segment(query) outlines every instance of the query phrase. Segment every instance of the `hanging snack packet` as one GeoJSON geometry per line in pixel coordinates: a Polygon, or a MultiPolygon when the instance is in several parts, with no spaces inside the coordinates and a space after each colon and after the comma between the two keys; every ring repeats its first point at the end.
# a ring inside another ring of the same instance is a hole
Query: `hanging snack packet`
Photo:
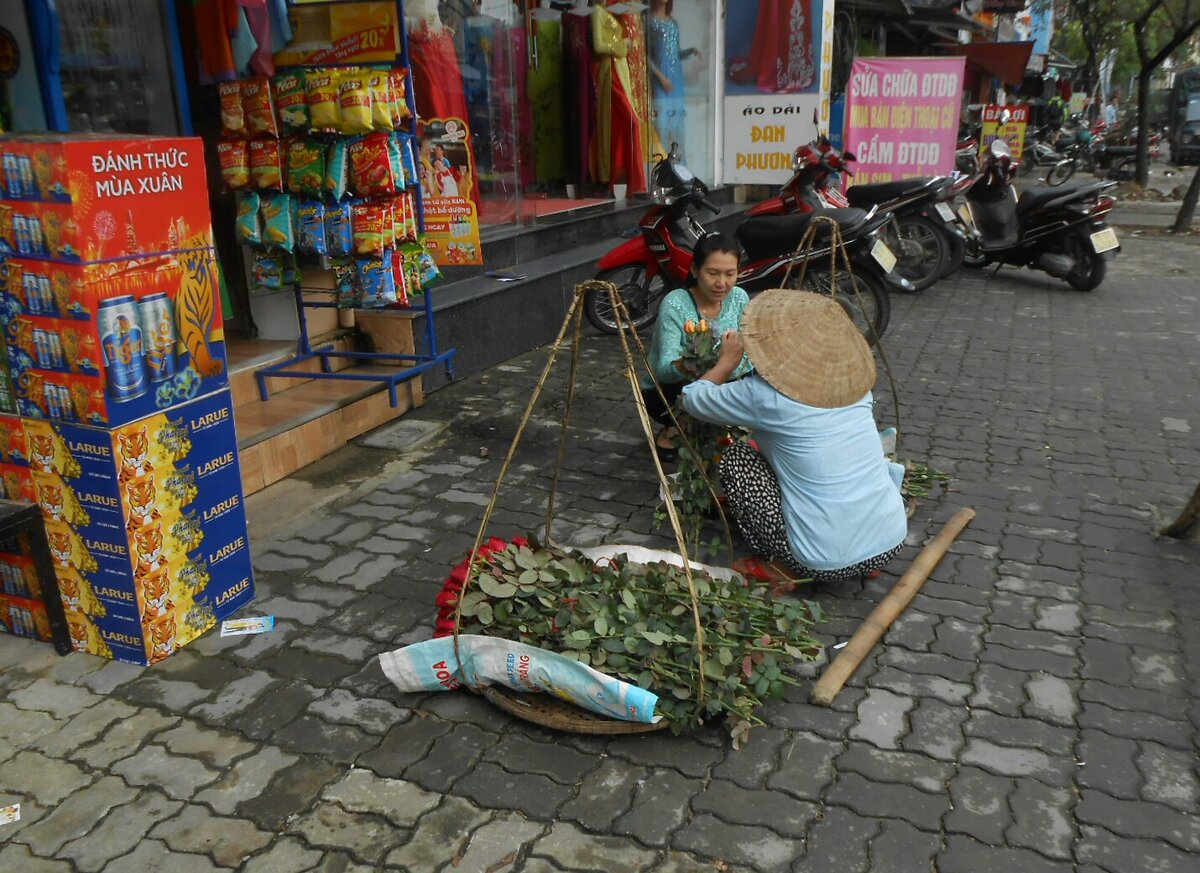
{"type": "Polygon", "coordinates": [[[222,136],[228,138],[245,137],[247,133],[241,91],[241,81],[223,82],[218,85],[219,107],[222,129],[222,136]]]}
{"type": "Polygon", "coordinates": [[[390,81],[391,104],[394,126],[398,130],[404,122],[412,116],[407,103],[407,86],[408,78],[406,69],[401,68],[390,71],[389,77],[390,81]]]}
{"type": "Polygon", "coordinates": [[[281,280],[284,287],[290,287],[296,285],[299,280],[299,265],[295,255],[296,254],[285,252],[278,255],[281,268],[281,280]]]}
{"type": "Polygon", "coordinates": [[[325,173],[325,151],[323,145],[315,140],[299,137],[289,143],[287,153],[287,189],[293,193],[309,195],[316,197],[322,195],[325,173]]]}
{"type": "Polygon", "coordinates": [[[395,128],[392,111],[392,103],[389,71],[372,71],[368,79],[368,84],[371,92],[372,126],[374,130],[389,132],[395,128]]]}
{"type": "Polygon", "coordinates": [[[325,164],[324,191],[335,200],[340,200],[345,196],[349,177],[348,142],[342,139],[337,139],[329,147],[325,164]]]}
{"type": "Polygon", "coordinates": [[[396,293],[397,303],[403,306],[409,306],[408,277],[405,267],[405,257],[399,247],[393,251],[392,264],[392,272],[396,293]]]}
{"type": "Polygon", "coordinates": [[[325,233],[325,209],[323,203],[319,200],[307,200],[299,202],[296,212],[297,244],[299,251],[323,256],[328,254],[325,233]]]}
{"type": "Polygon", "coordinates": [[[337,129],[340,124],[340,116],[337,78],[331,71],[317,71],[306,76],[306,86],[307,102],[311,126],[315,130],[324,130],[337,129]]]}
{"type": "Polygon", "coordinates": [[[372,94],[369,84],[368,72],[361,70],[350,70],[342,74],[339,81],[339,99],[341,118],[341,132],[349,134],[364,134],[372,131],[372,94]]]}
{"type": "Polygon", "coordinates": [[[325,238],[328,252],[331,256],[342,257],[353,254],[352,211],[353,207],[350,202],[344,202],[329,206],[325,210],[325,238]]]}
{"type": "Polygon", "coordinates": [[[222,180],[227,188],[233,192],[247,187],[250,183],[249,151],[247,142],[243,140],[225,140],[218,143],[217,152],[222,180]]]}
{"type": "Polygon", "coordinates": [[[416,210],[416,205],[414,196],[408,192],[404,192],[401,196],[401,203],[403,211],[403,222],[404,228],[402,234],[402,239],[413,241],[417,240],[419,232],[416,210]]]}
{"type": "Polygon", "coordinates": [[[402,157],[401,138],[397,133],[388,134],[386,145],[389,161],[394,181],[395,189],[399,191],[407,186],[406,174],[402,157]]]}
{"type": "Polygon", "coordinates": [[[423,290],[420,285],[420,270],[418,260],[421,248],[416,242],[409,242],[402,245],[397,251],[403,253],[403,269],[406,277],[405,282],[408,294],[411,299],[422,293],[423,290]]]}
{"type": "Polygon", "coordinates": [[[361,299],[359,295],[354,258],[347,257],[331,258],[331,266],[338,309],[352,309],[358,307],[361,299]]]}
{"type": "Polygon", "coordinates": [[[273,83],[276,107],[278,112],[282,134],[288,134],[308,131],[310,123],[304,72],[288,72],[276,76],[273,83]]]}
{"type": "Polygon", "coordinates": [[[236,199],[237,211],[235,226],[237,239],[241,243],[249,245],[260,245],[262,241],[262,235],[259,222],[260,196],[256,191],[246,191],[238,194],[236,199]]]}
{"type": "Polygon", "coordinates": [[[279,140],[252,140],[249,145],[250,173],[255,187],[261,190],[283,191],[283,175],[279,140]]]}
{"type": "Polygon", "coordinates": [[[351,185],[358,195],[364,197],[378,197],[389,196],[395,193],[396,186],[388,153],[387,142],[389,137],[386,133],[370,134],[351,144],[349,150],[351,185]]]}
{"type": "Polygon", "coordinates": [[[421,236],[418,241],[420,248],[418,256],[419,273],[418,275],[420,287],[424,292],[443,277],[433,256],[429,251],[425,238],[421,236]]]}
{"type": "Polygon", "coordinates": [[[293,251],[295,244],[293,218],[290,195],[283,193],[268,194],[262,198],[261,211],[263,226],[263,242],[267,247],[280,249],[287,252],[293,251]]]}
{"type": "Polygon", "coordinates": [[[376,204],[367,202],[354,204],[352,213],[353,229],[353,253],[362,256],[381,256],[385,247],[383,222],[384,222],[383,210],[376,204]]]}
{"type": "Polygon", "coordinates": [[[411,186],[415,186],[419,180],[416,137],[408,133],[403,133],[400,140],[401,150],[401,155],[404,165],[406,181],[411,186]]]}
{"type": "Polygon", "coordinates": [[[270,137],[278,137],[279,133],[271,91],[270,81],[264,77],[257,77],[243,82],[242,95],[246,129],[251,137],[263,136],[270,137]]]}
{"type": "Polygon", "coordinates": [[[356,259],[356,268],[361,308],[382,308],[396,303],[397,299],[391,262],[392,252],[387,250],[376,257],[360,258],[356,259]]]}
{"type": "Polygon", "coordinates": [[[258,250],[254,252],[253,263],[253,290],[257,292],[270,292],[280,290],[283,284],[283,266],[279,253],[263,250],[258,250]]]}

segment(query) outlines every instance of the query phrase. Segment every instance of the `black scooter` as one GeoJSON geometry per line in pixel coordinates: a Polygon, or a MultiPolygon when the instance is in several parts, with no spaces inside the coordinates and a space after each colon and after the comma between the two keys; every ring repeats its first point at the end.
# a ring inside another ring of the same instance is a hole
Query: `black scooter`
{"type": "Polygon", "coordinates": [[[1019,196],[1012,182],[1017,166],[1006,143],[999,138],[990,144],[983,174],[968,188],[962,213],[978,230],[978,237],[971,239],[964,264],[975,268],[994,263],[1031,267],[1063,280],[1080,291],[1091,291],[1100,285],[1105,277],[1107,262],[1121,249],[1114,230],[1105,222],[1115,200],[1102,193],[1117,183],[1099,182],[1084,185],[1025,189],[1019,196]]]}

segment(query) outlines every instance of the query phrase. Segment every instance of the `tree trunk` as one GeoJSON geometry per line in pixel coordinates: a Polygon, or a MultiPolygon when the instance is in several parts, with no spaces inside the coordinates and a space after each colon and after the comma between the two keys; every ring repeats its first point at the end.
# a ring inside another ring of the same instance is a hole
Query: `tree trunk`
{"type": "Polygon", "coordinates": [[[1195,522],[1198,514],[1200,514],[1200,484],[1198,484],[1189,502],[1176,520],[1162,531],[1163,535],[1177,538],[1182,537],[1195,522]]]}
{"type": "Polygon", "coordinates": [[[1138,97],[1136,116],[1138,133],[1137,144],[1136,180],[1138,185],[1146,187],[1149,183],[1150,164],[1148,118],[1151,80],[1154,72],[1154,67],[1147,68],[1143,67],[1139,72],[1137,81],[1138,97]]]}
{"type": "Polygon", "coordinates": [[[1197,206],[1198,200],[1200,200],[1200,167],[1197,167],[1184,197],[1173,227],[1173,233],[1184,233],[1191,229],[1197,206]]]}

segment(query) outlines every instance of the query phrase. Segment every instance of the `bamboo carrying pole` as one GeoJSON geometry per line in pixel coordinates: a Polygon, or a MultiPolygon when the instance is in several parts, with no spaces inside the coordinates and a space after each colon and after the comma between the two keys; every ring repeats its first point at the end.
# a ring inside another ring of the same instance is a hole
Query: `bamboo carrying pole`
{"type": "Polygon", "coordinates": [[[974,509],[964,508],[957,511],[932,541],[928,543],[886,596],[866,618],[834,661],[813,688],[809,699],[814,705],[829,706],[846,682],[890,626],[911,601],[953,542],[975,516],[974,509]]]}

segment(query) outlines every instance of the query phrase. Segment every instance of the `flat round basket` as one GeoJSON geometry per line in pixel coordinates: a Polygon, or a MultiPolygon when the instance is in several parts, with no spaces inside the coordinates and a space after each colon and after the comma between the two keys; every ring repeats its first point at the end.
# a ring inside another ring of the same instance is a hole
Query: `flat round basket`
{"type": "Polygon", "coordinates": [[[479,691],[492,704],[516,717],[549,728],[570,733],[616,735],[656,731],[669,727],[669,722],[665,719],[653,724],[626,721],[602,716],[561,700],[549,694],[517,692],[501,686],[486,686],[479,691]]]}

